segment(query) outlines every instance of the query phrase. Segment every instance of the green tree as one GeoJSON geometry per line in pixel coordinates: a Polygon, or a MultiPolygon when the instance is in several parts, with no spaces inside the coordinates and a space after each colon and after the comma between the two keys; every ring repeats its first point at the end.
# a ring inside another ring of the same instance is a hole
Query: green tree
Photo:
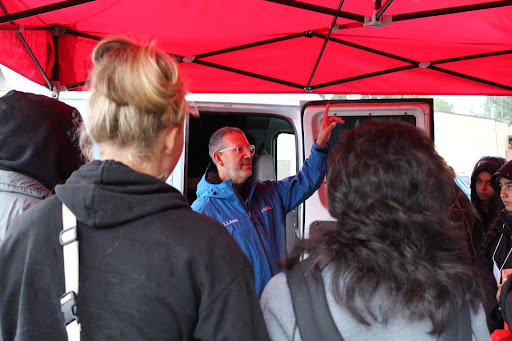
{"type": "Polygon", "coordinates": [[[434,98],[434,109],[435,111],[448,112],[453,112],[453,110],[454,104],[449,102],[444,99],[440,98],[434,98]]]}
{"type": "Polygon", "coordinates": [[[499,120],[505,120],[512,121],[512,97],[504,96],[488,96],[484,103],[484,113],[485,117],[493,118],[499,120]]]}

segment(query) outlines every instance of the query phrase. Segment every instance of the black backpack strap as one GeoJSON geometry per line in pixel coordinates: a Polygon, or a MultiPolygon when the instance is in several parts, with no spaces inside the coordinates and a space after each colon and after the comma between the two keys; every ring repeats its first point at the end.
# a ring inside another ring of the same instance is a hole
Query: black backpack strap
{"type": "Polygon", "coordinates": [[[468,303],[465,303],[461,308],[455,317],[448,325],[444,331],[438,336],[438,341],[466,341],[472,339],[472,332],[471,321],[470,308],[468,303]]]}
{"type": "Polygon", "coordinates": [[[322,277],[319,269],[316,265],[310,272],[311,262],[309,258],[296,265],[286,273],[287,278],[298,328],[303,341],[344,341],[335,324],[329,309],[325,293],[322,277]],[[316,274],[313,277],[312,273],[316,274]]]}

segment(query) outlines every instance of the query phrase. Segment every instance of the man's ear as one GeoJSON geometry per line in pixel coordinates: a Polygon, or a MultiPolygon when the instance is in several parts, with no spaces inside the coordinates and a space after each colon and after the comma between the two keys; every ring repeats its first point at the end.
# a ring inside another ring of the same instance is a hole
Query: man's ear
{"type": "Polygon", "coordinates": [[[213,154],[214,159],[217,166],[223,166],[223,162],[221,157],[221,153],[217,151],[216,150],[213,154]]]}

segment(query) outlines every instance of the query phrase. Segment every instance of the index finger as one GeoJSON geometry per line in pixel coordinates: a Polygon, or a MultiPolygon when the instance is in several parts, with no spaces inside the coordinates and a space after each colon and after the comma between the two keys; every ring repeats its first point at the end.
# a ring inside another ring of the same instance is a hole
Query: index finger
{"type": "Polygon", "coordinates": [[[328,117],[328,113],[330,108],[330,104],[329,102],[326,106],[325,111],[324,109],[323,119],[327,119],[328,117]]]}
{"type": "Polygon", "coordinates": [[[322,125],[323,127],[327,126],[328,117],[328,113],[330,108],[330,103],[327,103],[327,104],[324,111],[322,121],[322,125]]]}

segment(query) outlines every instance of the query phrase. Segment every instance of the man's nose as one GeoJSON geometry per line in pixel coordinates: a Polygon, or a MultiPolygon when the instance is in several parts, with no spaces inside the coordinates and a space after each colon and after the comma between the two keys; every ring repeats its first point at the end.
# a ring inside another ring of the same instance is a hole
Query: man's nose
{"type": "Polygon", "coordinates": [[[507,193],[506,192],[505,187],[502,187],[500,191],[500,197],[507,197],[507,193]]]}
{"type": "Polygon", "coordinates": [[[483,182],[481,186],[481,189],[485,190],[486,188],[487,190],[488,184],[485,182],[483,182]]]}

